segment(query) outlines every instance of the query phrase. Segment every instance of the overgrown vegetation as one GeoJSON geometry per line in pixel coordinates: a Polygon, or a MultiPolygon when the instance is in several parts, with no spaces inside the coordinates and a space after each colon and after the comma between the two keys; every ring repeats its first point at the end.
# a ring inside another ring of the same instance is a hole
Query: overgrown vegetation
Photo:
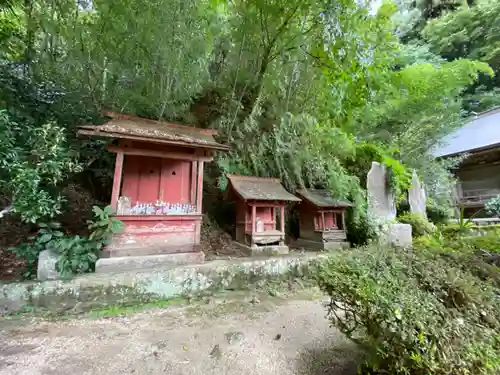
{"type": "Polygon", "coordinates": [[[450,238],[437,231],[418,239],[413,250],[396,249],[376,246],[351,250],[334,256],[320,267],[317,279],[322,290],[330,296],[329,316],[335,326],[366,350],[367,358],[363,368],[366,373],[417,374],[497,374],[500,370],[500,322],[498,318],[500,278],[499,231],[492,231],[483,236],[450,238]]]}
{"type": "Polygon", "coordinates": [[[412,226],[412,235],[415,237],[422,236],[426,234],[431,233],[436,230],[436,227],[424,217],[422,215],[411,213],[406,213],[406,214],[399,216],[397,220],[402,223],[409,224],[412,226]]]}
{"type": "Polygon", "coordinates": [[[104,245],[108,243],[112,234],[120,232],[123,223],[111,216],[112,212],[111,206],[107,206],[103,209],[94,205],[93,210],[95,219],[88,221],[89,236],[69,235],[64,233],[61,229],[61,225],[57,222],[43,223],[38,223],[39,229],[37,235],[30,238],[30,242],[23,243],[20,245],[11,249],[16,255],[26,261],[26,271],[23,276],[26,278],[34,278],[38,272],[36,268],[38,257],[41,251],[48,250],[58,254],[59,258],[56,267],[63,279],[81,273],[94,272],[95,264],[104,245]]]}
{"type": "MultiPolygon", "coordinates": [[[[112,161],[104,142],[75,138],[76,125],[102,122],[103,109],[217,129],[220,141],[231,145],[230,153],[218,155],[213,167],[207,169],[205,180],[210,194],[217,195],[226,186],[225,172],[280,177],[290,191],[301,185],[329,188],[336,197],[356,203],[350,222],[354,231],[366,229],[365,179],[372,160],[383,162],[390,170],[388,183],[399,198],[409,183],[409,170],[416,168],[436,206],[447,208],[450,204],[448,162],[435,161],[430,152],[443,136],[456,128],[481,93],[481,109],[495,104],[497,80],[493,73],[498,69],[493,31],[487,40],[473,38],[474,54],[456,36],[459,32],[448,25],[449,18],[466,16],[471,30],[483,21],[495,30],[494,5],[476,3],[469,9],[455,6],[449,15],[429,11],[435,4],[398,2],[398,6],[388,3],[376,7],[368,2],[345,0],[338,2],[262,0],[224,1],[139,0],[132,3],[123,0],[78,2],[72,0],[52,1],[12,0],[0,6],[0,98],[2,143],[0,157],[2,215],[17,215],[30,224],[56,221],[68,210],[62,190],[69,183],[103,203],[109,201],[112,161]],[[447,51],[447,38],[453,36],[453,51],[447,51]]],[[[372,235],[367,232],[360,236],[361,243],[372,235]]]]}

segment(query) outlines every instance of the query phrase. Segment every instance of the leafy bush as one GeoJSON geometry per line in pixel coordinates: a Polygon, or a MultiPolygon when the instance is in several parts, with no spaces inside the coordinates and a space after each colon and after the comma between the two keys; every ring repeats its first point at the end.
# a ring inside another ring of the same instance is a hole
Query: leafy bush
{"type": "Polygon", "coordinates": [[[58,230],[60,227],[59,223],[54,222],[49,224],[41,223],[39,225],[39,230],[36,236],[33,236],[28,239],[32,242],[23,243],[10,249],[10,251],[14,252],[17,257],[25,261],[25,271],[22,276],[26,279],[31,279],[37,276],[37,263],[40,252],[48,248],[52,248],[55,241],[65,235],[58,230]]]}
{"type": "Polygon", "coordinates": [[[350,243],[354,245],[365,245],[377,239],[380,234],[380,228],[379,224],[375,218],[369,215],[366,209],[353,207],[349,209],[346,214],[346,220],[347,238],[350,243]]]}
{"type": "Polygon", "coordinates": [[[443,205],[438,204],[435,200],[431,199],[427,199],[427,204],[426,211],[428,219],[433,223],[437,225],[439,224],[443,224],[447,223],[449,219],[453,216],[453,212],[451,208],[443,205]]]}
{"type": "Polygon", "coordinates": [[[399,222],[411,225],[412,229],[412,233],[414,237],[421,236],[435,231],[436,227],[422,216],[417,214],[411,213],[406,213],[406,214],[399,216],[398,219],[399,222]]]}
{"type": "Polygon", "coordinates": [[[7,196],[11,197],[11,207],[13,212],[19,215],[24,222],[35,223],[48,219],[52,219],[61,213],[62,196],[56,190],[69,174],[81,171],[81,166],[76,161],[75,155],[66,142],[65,132],[63,128],[52,122],[37,127],[27,123],[19,124],[11,120],[6,111],[0,110],[0,137],[2,141],[0,148],[0,191],[7,196]]]}
{"type": "Polygon", "coordinates": [[[60,223],[39,224],[40,228],[37,235],[31,238],[31,242],[22,244],[12,249],[15,253],[17,257],[24,259],[26,263],[27,270],[23,276],[29,279],[35,277],[37,272],[37,262],[40,252],[44,250],[51,250],[59,254],[59,258],[56,267],[64,279],[75,274],[90,272],[94,271],[95,267],[95,263],[103,246],[108,243],[111,235],[120,231],[122,228],[123,223],[111,216],[112,210],[111,205],[102,209],[94,205],[93,210],[95,219],[88,222],[88,228],[90,233],[89,237],[65,235],[60,229],[60,223]]]}
{"type": "Polygon", "coordinates": [[[123,223],[111,216],[112,210],[111,205],[102,209],[94,205],[93,209],[95,220],[88,220],[88,226],[90,233],[89,237],[73,236],[69,236],[62,238],[55,243],[54,249],[60,256],[56,266],[62,277],[67,277],[80,273],[93,272],[95,269],[95,262],[97,261],[99,253],[104,245],[107,244],[112,234],[121,231],[123,223]]]}
{"type": "Polygon", "coordinates": [[[451,263],[449,257],[430,252],[376,247],[356,249],[334,255],[319,267],[317,278],[320,288],[330,296],[329,317],[337,328],[364,348],[367,354],[365,366],[369,373],[438,375],[461,374],[497,374],[500,370],[500,323],[497,317],[500,306],[500,302],[495,284],[474,274],[459,256],[451,263]]]}
{"type": "Polygon", "coordinates": [[[496,217],[500,217],[500,195],[497,195],[497,196],[489,200],[485,203],[485,208],[488,214],[490,214],[496,217]]]}

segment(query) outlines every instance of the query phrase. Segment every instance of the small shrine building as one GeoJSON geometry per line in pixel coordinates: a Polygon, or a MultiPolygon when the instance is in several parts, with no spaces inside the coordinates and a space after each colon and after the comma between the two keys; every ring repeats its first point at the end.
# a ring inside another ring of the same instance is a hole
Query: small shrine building
{"type": "Polygon", "coordinates": [[[285,205],[290,202],[297,202],[301,200],[284,189],[279,179],[228,175],[230,187],[230,197],[236,202],[236,230],[235,239],[237,244],[246,249],[252,256],[264,253],[274,253],[283,254],[288,253],[288,248],[285,244],[285,205]]]}
{"type": "Polygon", "coordinates": [[[347,236],[345,224],[345,211],[353,204],[333,199],[328,191],[323,189],[297,189],[296,194],[302,199],[302,203],[298,206],[298,210],[300,219],[300,236],[293,244],[294,247],[303,248],[320,249],[324,250],[341,247],[348,247],[347,236]]]}
{"type": "MultiPolygon", "coordinates": [[[[116,158],[111,199],[111,205],[115,210],[117,218],[126,224],[123,232],[114,236],[110,245],[105,248],[101,257],[107,258],[179,254],[184,253],[192,254],[190,260],[203,261],[204,256],[200,248],[200,233],[202,218],[202,200],[204,163],[212,161],[215,151],[228,151],[228,147],[218,143],[214,140],[215,131],[157,121],[121,114],[108,112],[104,114],[111,119],[102,125],[80,126],[78,133],[82,135],[111,138],[115,139],[107,150],[116,154],[116,158]]],[[[181,257],[176,257],[176,262],[183,262],[181,257]]]]}

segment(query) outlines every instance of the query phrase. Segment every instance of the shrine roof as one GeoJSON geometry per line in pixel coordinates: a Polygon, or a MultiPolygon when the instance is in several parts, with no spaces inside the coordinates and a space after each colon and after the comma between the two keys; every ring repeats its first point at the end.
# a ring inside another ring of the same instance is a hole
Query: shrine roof
{"type": "Polygon", "coordinates": [[[329,191],[324,189],[297,189],[296,193],[302,198],[307,201],[316,206],[322,208],[347,208],[354,206],[349,202],[341,201],[333,199],[329,191]]]}
{"type": "Polygon", "coordinates": [[[500,108],[495,108],[479,114],[470,119],[465,125],[444,137],[441,141],[441,145],[432,151],[433,155],[438,158],[456,156],[465,153],[473,153],[481,151],[500,147],[500,108]]]}
{"type": "Polygon", "coordinates": [[[79,126],[78,133],[82,135],[102,136],[106,137],[137,140],[183,146],[207,148],[219,150],[229,150],[228,146],[219,143],[215,141],[214,136],[218,133],[214,130],[208,129],[202,129],[190,126],[181,125],[110,112],[106,112],[105,116],[112,119],[101,125],[87,125],[79,126]]]}
{"type": "Polygon", "coordinates": [[[259,200],[272,201],[276,200],[281,201],[301,201],[301,199],[288,192],[281,184],[280,179],[270,178],[250,177],[246,176],[228,175],[228,178],[232,187],[240,197],[246,200],[259,200]]]}

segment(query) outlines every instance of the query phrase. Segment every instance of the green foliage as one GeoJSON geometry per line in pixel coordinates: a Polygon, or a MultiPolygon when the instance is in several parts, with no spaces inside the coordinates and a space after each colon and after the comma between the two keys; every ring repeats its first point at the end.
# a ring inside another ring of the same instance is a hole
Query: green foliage
{"type": "MultiPolygon", "coordinates": [[[[301,185],[328,188],[337,198],[354,200],[361,212],[366,174],[373,159],[384,163],[389,169],[388,183],[399,199],[409,185],[411,168],[418,171],[435,199],[442,200],[441,182],[449,177],[442,168],[436,173],[429,151],[441,137],[459,125],[462,93],[481,76],[489,76],[492,72],[485,64],[465,59],[446,62],[424,44],[418,51],[401,45],[397,36],[411,34],[411,30],[401,30],[403,24],[418,27],[420,11],[412,13],[411,22],[394,21],[395,6],[385,2],[376,11],[354,0],[342,0],[338,2],[288,1],[224,1],[139,0],[132,3],[122,0],[92,1],[92,9],[83,9],[73,0],[16,3],[8,12],[0,10],[0,54],[6,61],[0,65],[0,105],[9,109],[11,130],[15,119],[20,130],[7,135],[15,157],[4,162],[2,181],[14,181],[2,190],[12,199],[14,211],[30,222],[48,220],[61,211],[60,184],[69,178],[84,183],[97,195],[98,188],[107,184],[112,174],[111,163],[103,142],[78,140],[74,136],[76,124],[102,121],[96,113],[105,108],[151,118],[185,122],[218,130],[219,140],[232,146],[229,153],[217,156],[217,168],[210,169],[208,179],[217,180],[222,190],[226,184],[225,173],[279,177],[290,191],[301,185]],[[85,171],[79,175],[73,152],[77,150],[85,171]],[[44,131],[49,142],[33,143],[44,131]],[[15,31],[15,35],[2,35],[1,30],[15,31]],[[39,147],[45,158],[33,152],[39,147]]],[[[360,242],[372,236],[363,214],[355,213],[353,223],[367,233],[360,242]]]]}
{"type": "Polygon", "coordinates": [[[10,249],[9,250],[15,253],[16,257],[25,260],[25,271],[22,276],[26,279],[31,279],[36,277],[37,273],[37,265],[38,257],[41,251],[52,248],[64,235],[64,233],[60,231],[60,224],[56,222],[49,223],[40,223],[37,235],[33,236],[29,238],[30,242],[23,243],[10,249]]]}
{"type": "Polygon", "coordinates": [[[447,205],[439,204],[435,199],[429,198],[426,203],[427,203],[426,210],[427,216],[430,221],[436,225],[443,224],[447,223],[447,222],[453,215],[453,210],[447,205]]]}
{"type": "Polygon", "coordinates": [[[23,276],[28,279],[35,278],[37,271],[37,261],[40,252],[44,250],[50,250],[60,255],[56,267],[62,277],[66,278],[76,274],[82,273],[93,272],[95,264],[104,245],[107,244],[112,234],[120,232],[123,226],[123,223],[111,216],[112,210],[111,206],[107,206],[103,209],[96,206],[93,208],[95,219],[87,222],[90,235],[88,237],[67,235],[59,229],[61,228],[60,223],[42,223],[38,224],[40,228],[36,236],[30,238],[30,242],[21,244],[10,250],[15,253],[17,257],[23,259],[26,263],[26,271],[23,276]]]}
{"type": "Polygon", "coordinates": [[[492,215],[496,217],[500,217],[500,195],[497,195],[497,196],[491,199],[486,202],[484,208],[486,209],[487,213],[492,215]]]}
{"type": "Polygon", "coordinates": [[[398,221],[402,223],[409,224],[412,226],[412,235],[415,237],[422,236],[426,234],[434,232],[437,229],[434,225],[421,215],[416,214],[412,213],[405,213],[397,218],[398,221]]]}
{"type": "Polygon", "coordinates": [[[465,259],[457,258],[451,263],[449,257],[432,254],[428,252],[374,247],[356,249],[333,256],[321,266],[317,278],[319,285],[330,297],[329,316],[333,324],[351,339],[360,344],[366,350],[367,356],[364,370],[369,373],[414,374],[496,374],[500,369],[500,362],[497,354],[500,349],[500,324],[497,313],[500,303],[497,296],[498,290],[490,279],[484,279],[474,274],[465,259]]]}
{"type": "Polygon", "coordinates": [[[53,218],[60,213],[63,200],[57,189],[70,173],[81,171],[81,166],[75,161],[75,157],[67,145],[64,130],[52,122],[38,127],[27,125],[23,126],[11,120],[5,111],[0,111],[0,136],[3,140],[0,150],[0,174],[1,178],[0,188],[3,193],[11,197],[12,211],[18,214],[23,221],[31,223],[53,218]]]}
{"type": "Polygon", "coordinates": [[[71,236],[67,236],[60,239],[53,245],[53,250],[58,253],[60,257],[56,266],[62,277],[69,277],[76,274],[94,272],[95,264],[104,245],[108,243],[112,234],[120,232],[123,226],[123,223],[111,216],[112,212],[111,206],[106,206],[103,210],[95,205],[93,209],[95,218],[93,221],[88,221],[89,237],[71,236]]]}
{"type": "Polygon", "coordinates": [[[411,186],[411,174],[404,165],[400,162],[392,158],[388,157],[384,157],[383,162],[387,169],[387,182],[393,193],[396,198],[401,200],[411,186]]]}
{"type": "Polygon", "coordinates": [[[362,246],[374,242],[379,238],[380,232],[380,223],[372,216],[367,212],[366,207],[359,207],[355,208],[351,208],[347,211],[346,216],[347,239],[353,246],[362,246]]]}

